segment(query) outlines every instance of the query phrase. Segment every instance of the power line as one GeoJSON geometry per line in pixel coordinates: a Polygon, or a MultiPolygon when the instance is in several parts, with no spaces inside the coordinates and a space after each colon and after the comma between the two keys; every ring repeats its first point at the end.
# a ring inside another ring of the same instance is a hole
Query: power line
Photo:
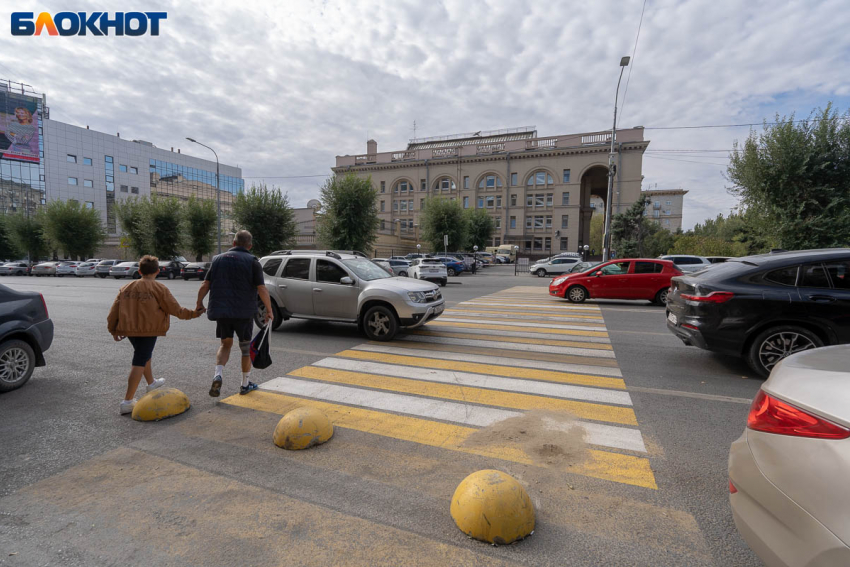
{"type": "Polygon", "coordinates": [[[629,72],[627,78],[627,83],[625,87],[624,94],[623,102],[621,108],[621,117],[624,113],[624,110],[630,79],[634,65],[636,50],[638,43],[643,18],[647,0],[644,0],[640,18],[639,25],[638,29],[631,59],[631,64],[629,67],[629,72]]]}
{"type": "MultiPolygon", "coordinates": [[[[750,123],[736,124],[714,125],[677,126],[655,127],[645,127],[644,130],[665,130],[688,129],[701,129],[722,128],[745,127],[768,125],[775,125],[787,123],[787,122],[772,122],[750,123]]],[[[791,123],[816,122],[834,120],[847,120],[849,117],[839,116],[823,119],[810,119],[792,120],[791,123]]]]}

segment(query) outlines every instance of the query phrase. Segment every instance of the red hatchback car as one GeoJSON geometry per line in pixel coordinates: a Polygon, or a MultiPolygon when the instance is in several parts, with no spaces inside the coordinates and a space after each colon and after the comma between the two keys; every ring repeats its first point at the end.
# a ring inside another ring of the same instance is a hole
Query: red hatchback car
{"type": "Polygon", "coordinates": [[[592,269],[581,273],[569,274],[555,278],[549,284],[549,295],[565,298],[575,303],[580,303],[589,298],[602,299],[647,300],[660,305],[665,304],[672,277],[683,274],[672,261],[655,259],[618,259],[594,266],[592,269]]]}

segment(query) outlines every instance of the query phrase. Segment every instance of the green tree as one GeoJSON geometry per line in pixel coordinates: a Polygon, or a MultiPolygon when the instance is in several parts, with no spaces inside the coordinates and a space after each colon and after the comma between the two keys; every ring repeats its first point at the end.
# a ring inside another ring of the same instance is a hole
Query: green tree
{"type": "Polygon", "coordinates": [[[595,250],[597,255],[602,253],[604,226],[604,214],[594,213],[591,218],[590,225],[590,238],[589,245],[591,250],[595,250]]]}
{"type": "Polygon", "coordinates": [[[354,250],[368,252],[373,248],[380,222],[377,212],[378,193],[372,186],[371,178],[362,178],[350,173],[342,177],[335,175],[329,179],[321,189],[321,213],[317,215],[317,233],[320,241],[330,249],[341,250],[354,250]]]}
{"type": "Polygon", "coordinates": [[[57,247],[62,249],[69,258],[74,259],[92,257],[105,239],[105,232],[102,225],[99,211],[81,206],[80,201],[72,200],[63,201],[57,200],[49,203],[44,211],[45,229],[47,234],[57,247]]]}
{"type": "Polygon", "coordinates": [[[253,252],[258,256],[263,256],[277,250],[291,246],[294,242],[297,230],[293,211],[289,204],[288,196],[281,193],[280,189],[268,187],[263,184],[259,186],[253,186],[246,192],[242,191],[238,193],[233,205],[233,218],[238,228],[250,231],[253,237],[253,252]]]}
{"type": "Polygon", "coordinates": [[[13,239],[7,218],[4,214],[0,218],[0,258],[12,260],[20,256],[18,248],[13,239]]]}
{"type": "Polygon", "coordinates": [[[28,254],[31,260],[35,261],[47,254],[49,245],[45,231],[42,213],[27,217],[20,213],[8,217],[10,233],[14,244],[24,253],[28,254]]]}
{"type": "Polygon", "coordinates": [[[681,232],[674,234],[651,221],[644,219],[643,222],[650,225],[648,233],[643,242],[643,254],[647,257],[653,258],[670,253],[676,243],[678,236],[681,232]]]}
{"type": "Polygon", "coordinates": [[[130,247],[137,258],[153,252],[152,237],[152,227],[150,223],[148,214],[149,204],[148,200],[144,198],[127,199],[122,202],[116,200],[116,213],[121,229],[128,241],[130,247]]]}
{"type": "Polygon", "coordinates": [[[467,248],[477,245],[481,251],[491,242],[492,235],[495,228],[495,223],[492,217],[483,209],[465,209],[466,220],[468,227],[468,235],[466,245],[467,248]]]}
{"type": "Polygon", "coordinates": [[[204,255],[212,254],[216,244],[217,225],[218,221],[216,205],[212,200],[200,200],[191,196],[186,204],[185,211],[185,217],[188,239],[188,246],[197,261],[202,261],[204,255]]]}
{"type": "Polygon", "coordinates": [[[618,258],[644,257],[644,239],[654,231],[649,222],[644,217],[645,204],[649,201],[643,194],[629,209],[612,217],[611,224],[612,247],[616,252],[618,258]]]}
{"type": "Polygon", "coordinates": [[[676,239],[674,246],[670,249],[669,253],[674,254],[691,254],[705,256],[731,256],[735,257],[744,256],[748,254],[746,245],[741,242],[735,242],[712,236],[701,236],[694,234],[684,234],[676,239]]]}
{"type": "Polygon", "coordinates": [[[727,177],[734,185],[727,190],[740,199],[743,210],[759,220],[754,226],[762,242],[774,242],[786,249],[804,249],[850,245],[850,112],[840,116],[830,106],[795,124],[794,117],[777,117],[774,125],[765,124],[762,133],[751,133],[741,146],[736,142],[727,171],[727,177]]]}
{"type": "Polygon", "coordinates": [[[420,217],[421,238],[429,244],[432,250],[444,250],[444,235],[448,235],[448,250],[456,251],[465,250],[468,237],[468,219],[458,201],[438,198],[428,198],[425,202],[425,206],[420,217]]]}
{"type": "Polygon", "coordinates": [[[180,255],[183,244],[184,235],[183,230],[183,208],[179,200],[174,197],[161,197],[153,194],[147,204],[147,218],[151,228],[151,246],[154,254],[160,259],[169,260],[180,255]]]}

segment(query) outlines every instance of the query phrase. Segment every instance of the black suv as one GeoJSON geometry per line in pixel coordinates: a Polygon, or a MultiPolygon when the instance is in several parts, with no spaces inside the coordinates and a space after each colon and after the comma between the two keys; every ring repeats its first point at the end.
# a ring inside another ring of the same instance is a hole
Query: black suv
{"type": "Polygon", "coordinates": [[[43,354],[52,344],[54,330],[53,323],[49,318],[44,298],[39,292],[16,291],[0,284],[0,393],[10,391],[20,387],[30,378],[35,367],[46,366],[43,354]]]}
{"type": "Polygon", "coordinates": [[[686,344],[717,352],[744,357],[753,370],[763,376],[767,376],[775,364],[790,354],[826,345],[850,343],[850,248],[772,253],[731,259],[699,273],[672,278],[666,309],[668,329],[686,344]]]}

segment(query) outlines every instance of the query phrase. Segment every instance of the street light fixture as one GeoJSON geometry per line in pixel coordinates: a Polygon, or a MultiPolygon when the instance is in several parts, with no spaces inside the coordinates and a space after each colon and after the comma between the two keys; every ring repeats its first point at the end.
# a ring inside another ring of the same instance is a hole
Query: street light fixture
{"type": "Polygon", "coordinates": [[[621,58],[620,65],[621,69],[615,94],[614,117],[612,129],[609,158],[607,200],[605,214],[605,222],[603,240],[603,262],[608,261],[610,254],[610,241],[611,239],[610,230],[612,207],[613,179],[616,174],[616,167],[614,163],[614,148],[616,133],[617,113],[618,95],[622,77],[625,67],[629,66],[630,57],[626,56],[621,58]]]}
{"type": "Polygon", "coordinates": [[[221,198],[219,178],[219,160],[217,154],[214,149],[204,144],[203,144],[192,138],[186,137],[187,140],[202,146],[208,149],[214,153],[216,160],[216,168],[217,212],[217,228],[218,236],[217,234],[218,246],[218,254],[222,254],[221,239],[221,198]]]}

